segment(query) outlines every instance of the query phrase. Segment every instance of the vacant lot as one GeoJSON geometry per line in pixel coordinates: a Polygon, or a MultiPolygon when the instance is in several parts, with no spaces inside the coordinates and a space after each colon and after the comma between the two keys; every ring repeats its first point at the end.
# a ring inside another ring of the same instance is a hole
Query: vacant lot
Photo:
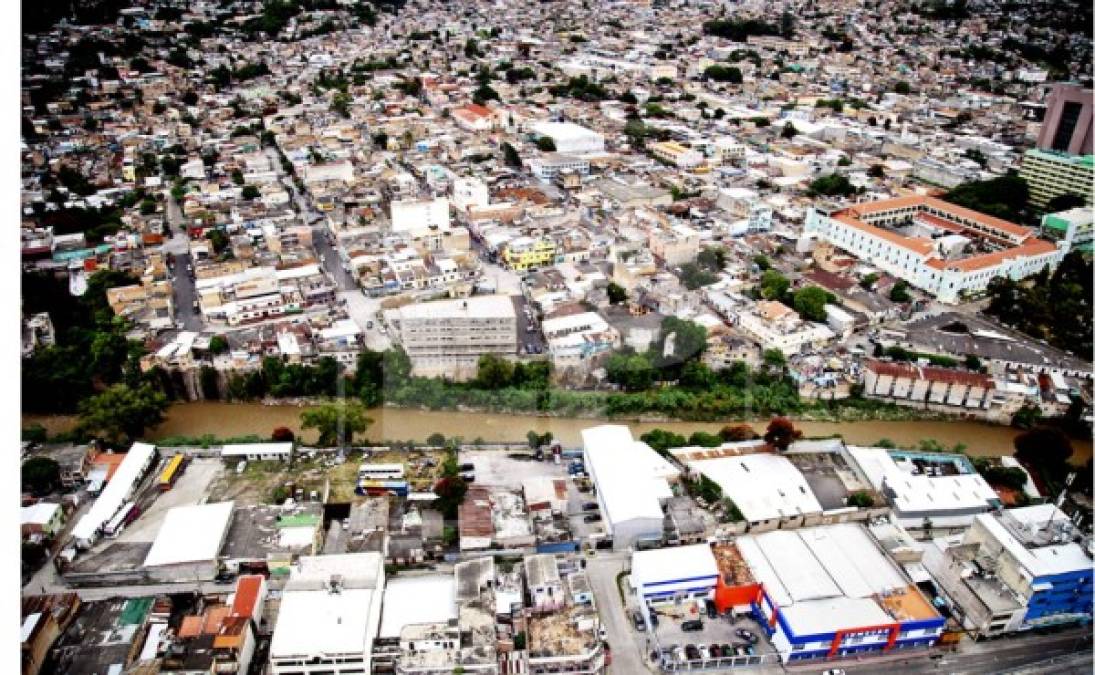
{"type": "Polygon", "coordinates": [[[291,466],[281,462],[248,462],[242,473],[236,473],[237,462],[229,462],[211,491],[210,501],[235,500],[241,504],[272,503],[275,489],[290,484],[296,489],[303,489],[306,495],[314,490],[321,495],[328,494],[327,502],[350,502],[354,500],[358,469],[362,463],[402,463],[412,490],[429,491],[440,476],[440,465],[443,459],[443,451],[414,449],[410,450],[369,450],[367,457],[355,451],[340,463],[334,456],[326,455],[314,458],[298,457],[291,466]]]}

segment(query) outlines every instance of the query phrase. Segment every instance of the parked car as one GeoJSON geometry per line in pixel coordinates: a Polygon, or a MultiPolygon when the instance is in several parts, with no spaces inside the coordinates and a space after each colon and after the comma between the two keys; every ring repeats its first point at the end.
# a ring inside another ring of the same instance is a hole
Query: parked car
{"type": "Polygon", "coordinates": [[[711,644],[708,649],[710,658],[718,658],[722,656],[722,652],[720,646],[717,644],[711,644]]]}
{"type": "Polygon", "coordinates": [[[475,470],[474,464],[470,463],[464,463],[459,465],[459,470],[462,472],[470,472],[475,470]]]}
{"type": "Polygon", "coordinates": [[[650,621],[651,626],[656,628],[659,622],[657,613],[652,611],[649,615],[650,621]]]}
{"type": "Polygon", "coordinates": [[[599,522],[603,519],[600,514],[594,514],[589,514],[584,517],[584,522],[589,523],[599,522]]]}
{"type": "Polygon", "coordinates": [[[466,472],[459,475],[466,483],[471,483],[475,482],[475,474],[466,472]]]}
{"type": "Polygon", "coordinates": [[[718,615],[717,608],[715,604],[710,598],[705,599],[705,607],[708,618],[712,619],[716,619],[718,615]]]}
{"type": "Polygon", "coordinates": [[[721,657],[731,657],[735,655],[734,648],[729,644],[720,644],[721,657]]]}
{"type": "Polygon", "coordinates": [[[695,660],[700,658],[699,652],[695,645],[689,644],[685,646],[685,655],[688,660],[695,660]]]}
{"type": "Polygon", "coordinates": [[[687,620],[681,623],[681,630],[685,632],[689,632],[700,631],[703,629],[703,624],[702,620],[687,620]]]}
{"type": "Polygon", "coordinates": [[[599,507],[596,502],[587,502],[582,504],[582,511],[596,511],[599,507]]]}
{"type": "Polygon", "coordinates": [[[842,669],[830,669],[822,672],[822,675],[846,675],[846,671],[842,669]]]}
{"type": "Polygon", "coordinates": [[[645,624],[643,620],[641,612],[636,610],[632,612],[631,616],[635,629],[639,631],[645,631],[645,624]]]}
{"type": "Polygon", "coordinates": [[[739,638],[746,641],[751,644],[755,644],[758,640],[757,636],[749,630],[741,628],[735,629],[735,635],[739,638]]]}
{"type": "Polygon", "coordinates": [[[699,654],[701,659],[709,658],[710,654],[707,645],[703,644],[697,645],[697,650],[699,654]]]}

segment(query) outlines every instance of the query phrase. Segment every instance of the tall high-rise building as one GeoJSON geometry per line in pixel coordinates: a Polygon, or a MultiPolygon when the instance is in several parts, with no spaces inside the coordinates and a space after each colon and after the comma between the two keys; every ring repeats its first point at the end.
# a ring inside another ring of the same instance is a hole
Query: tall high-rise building
{"type": "Polygon", "coordinates": [[[1037,142],[1038,149],[1079,154],[1091,154],[1093,150],[1093,91],[1074,84],[1056,84],[1047,99],[1047,112],[1037,142]]]}

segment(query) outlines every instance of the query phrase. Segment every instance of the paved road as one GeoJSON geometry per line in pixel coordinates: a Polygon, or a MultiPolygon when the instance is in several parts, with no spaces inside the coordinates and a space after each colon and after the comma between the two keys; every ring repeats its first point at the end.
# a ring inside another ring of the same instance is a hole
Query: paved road
{"type": "Polygon", "coordinates": [[[1027,635],[977,643],[963,642],[957,653],[926,652],[908,659],[894,657],[872,662],[867,657],[862,665],[846,660],[791,667],[790,672],[815,672],[833,667],[843,668],[850,675],[869,675],[920,674],[979,675],[1023,672],[1040,673],[1092,672],[1092,655],[1089,629],[1076,629],[1048,635],[1027,635]],[[1050,664],[1047,660],[1065,658],[1065,661],[1050,664]]]}
{"type": "Polygon", "coordinates": [[[630,626],[616,586],[616,577],[623,570],[627,554],[600,550],[597,555],[587,559],[587,571],[596,601],[598,610],[607,632],[607,641],[611,647],[613,663],[608,669],[610,674],[629,675],[650,672],[643,660],[640,650],[645,647],[636,642],[634,632],[630,626]]]}
{"type": "Polygon", "coordinates": [[[192,331],[201,331],[203,327],[201,315],[194,312],[193,305],[197,297],[194,280],[186,270],[191,264],[190,254],[175,255],[175,263],[174,276],[172,282],[174,291],[176,308],[176,320],[183,322],[185,330],[192,331]]]}
{"type": "Polygon", "coordinates": [[[323,226],[313,226],[312,231],[313,246],[321,257],[322,265],[334,280],[341,291],[356,291],[357,285],[351,275],[342,267],[340,258],[336,249],[328,240],[328,229],[323,226]]]}

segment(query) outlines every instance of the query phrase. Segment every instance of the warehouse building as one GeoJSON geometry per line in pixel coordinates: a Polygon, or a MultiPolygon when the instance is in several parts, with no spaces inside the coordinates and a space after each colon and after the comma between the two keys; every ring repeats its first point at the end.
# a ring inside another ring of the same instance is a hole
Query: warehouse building
{"type": "Polygon", "coordinates": [[[586,128],[570,122],[540,122],[532,125],[531,130],[536,136],[549,138],[554,142],[556,152],[566,154],[596,154],[603,153],[605,149],[605,143],[604,136],[586,128]]]}
{"type": "Polygon", "coordinates": [[[165,581],[212,579],[218,571],[218,557],[224,544],[232,518],[234,501],[177,507],[169,510],[144,561],[144,567],[155,577],[165,581]]]}
{"type": "Polygon", "coordinates": [[[942,630],[945,620],[915,586],[883,552],[861,524],[839,524],[791,531],[782,530],[739,537],[735,543],[752,576],[761,586],[758,599],[751,604],[755,615],[769,633],[784,661],[849,656],[857,654],[934,645],[942,630]]]}
{"type": "Polygon", "coordinates": [[[888,500],[900,525],[915,535],[925,533],[939,535],[948,532],[959,532],[970,526],[977,515],[999,508],[1002,504],[998,495],[962,454],[926,453],[878,448],[847,446],[847,451],[858,468],[875,490],[888,500]]]}
{"type": "Polygon", "coordinates": [[[620,425],[603,425],[582,430],[585,467],[596,487],[596,495],[606,533],[612,540],[616,550],[662,542],[664,530],[663,503],[673,496],[670,483],[678,480],[680,471],[643,442],[634,440],[628,427],[620,425]]]}
{"type": "Polygon", "coordinates": [[[155,446],[138,442],[133,445],[114,473],[109,482],[87,513],[77,522],[72,531],[72,537],[77,547],[85,549],[90,547],[102,536],[104,528],[122,509],[135,493],[141,482],[155,461],[157,454],[155,446]]]}
{"type": "Polygon", "coordinates": [[[707,477],[720,487],[723,495],[733,501],[748,524],[750,532],[802,526],[810,516],[819,516],[824,510],[802,474],[788,458],[768,452],[739,453],[744,448],[751,450],[757,446],[753,444],[729,444],[719,448],[680,448],[670,452],[693,472],[707,477]]]}

